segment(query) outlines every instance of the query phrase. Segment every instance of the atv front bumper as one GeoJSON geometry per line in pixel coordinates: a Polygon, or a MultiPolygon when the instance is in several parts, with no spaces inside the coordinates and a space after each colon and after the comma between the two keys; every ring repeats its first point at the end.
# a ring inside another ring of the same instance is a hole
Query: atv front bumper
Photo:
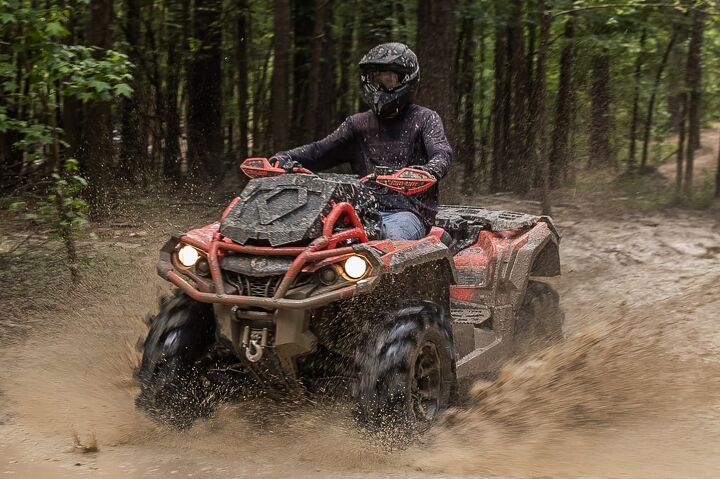
{"type": "MultiPolygon", "coordinates": [[[[331,291],[321,292],[302,299],[291,299],[283,296],[287,288],[280,287],[278,293],[272,297],[250,296],[224,293],[224,285],[219,271],[217,242],[214,242],[207,255],[211,270],[217,269],[217,273],[213,272],[212,278],[203,278],[182,269],[177,263],[173,253],[180,242],[194,246],[192,238],[176,233],[161,249],[157,270],[159,275],[180,289],[191,298],[199,302],[235,306],[242,309],[255,307],[270,310],[305,310],[317,308],[334,302],[366,294],[374,289],[378,276],[371,276],[331,291]],[[195,284],[191,284],[186,277],[191,278],[195,284]]],[[[352,247],[320,251],[308,248],[297,256],[286,276],[289,285],[305,264],[335,256],[339,256],[354,252],[352,247]]],[[[242,247],[238,245],[220,245],[224,248],[255,254],[267,253],[264,248],[242,247]]]]}

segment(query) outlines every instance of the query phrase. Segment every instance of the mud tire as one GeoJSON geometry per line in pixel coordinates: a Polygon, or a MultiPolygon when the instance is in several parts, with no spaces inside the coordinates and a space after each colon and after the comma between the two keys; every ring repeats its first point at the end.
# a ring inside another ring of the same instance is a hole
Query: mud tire
{"type": "Polygon", "coordinates": [[[142,362],[137,374],[140,385],[140,393],[136,400],[136,406],[144,411],[154,420],[178,429],[188,429],[197,418],[210,416],[214,410],[215,401],[212,390],[206,386],[205,373],[208,363],[202,361],[215,341],[215,321],[211,305],[199,303],[178,292],[172,298],[161,300],[160,312],[149,320],[150,328],[144,343],[142,362]]]}
{"type": "Polygon", "coordinates": [[[546,283],[529,280],[524,299],[517,318],[514,337],[515,347],[518,352],[529,352],[543,348],[564,339],[564,314],[560,307],[559,295],[552,286],[546,283]]]}
{"type": "Polygon", "coordinates": [[[415,434],[428,428],[444,409],[448,408],[456,394],[455,354],[450,327],[441,309],[432,302],[421,308],[410,308],[400,311],[372,329],[357,359],[359,374],[355,419],[372,435],[386,439],[391,447],[402,446],[415,434]],[[437,384],[437,398],[434,414],[418,418],[416,403],[413,398],[413,384],[417,386],[416,371],[421,371],[416,362],[428,354],[427,350],[436,352],[438,377],[432,384],[437,384]],[[407,315],[408,310],[417,310],[416,314],[407,315]]]}

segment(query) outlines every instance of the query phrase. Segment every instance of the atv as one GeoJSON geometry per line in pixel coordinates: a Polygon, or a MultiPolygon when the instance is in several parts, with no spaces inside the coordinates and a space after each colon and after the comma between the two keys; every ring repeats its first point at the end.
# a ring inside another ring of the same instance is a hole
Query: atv
{"type": "Polygon", "coordinates": [[[157,273],[176,287],[175,296],[162,302],[159,313],[151,318],[138,375],[141,390],[136,403],[154,419],[186,429],[199,417],[210,415],[219,397],[218,376],[238,375],[265,390],[325,393],[334,380],[353,402],[354,416],[368,431],[393,425],[410,432],[427,427],[458,398],[458,389],[473,379],[496,370],[500,363],[534,341],[547,342],[562,337],[563,318],[557,293],[548,284],[528,278],[560,275],[559,236],[549,217],[464,206],[440,206],[435,223],[425,238],[415,241],[381,240],[381,222],[375,195],[385,193],[416,194],[433,186],[436,179],[425,171],[409,168],[392,171],[382,167],[367,178],[335,174],[314,174],[300,167],[289,173],[264,158],[249,158],[240,167],[251,179],[240,195],[227,206],[218,222],[184,233],[176,233],[161,249],[157,273]]]}

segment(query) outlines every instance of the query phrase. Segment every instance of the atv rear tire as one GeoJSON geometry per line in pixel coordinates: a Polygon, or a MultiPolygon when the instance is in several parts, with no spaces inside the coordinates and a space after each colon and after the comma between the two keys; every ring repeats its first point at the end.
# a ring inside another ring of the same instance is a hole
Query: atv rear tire
{"type": "Polygon", "coordinates": [[[432,303],[426,303],[421,307],[405,308],[373,329],[358,357],[359,378],[358,397],[355,418],[374,435],[380,434],[392,440],[391,446],[406,441],[414,433],[426,429],[449,405],[456,392],[456,380],[452,334],[441,308],[432,303]]]}
{"type": "Polygon", "coordinates": [[[144,344],[142,362],[138,372],[140,391],[135,404],[155,420],[179,429],[189,428],[197,418],[210,416],[214,409],[214,400],[213,393],[205,384],[204,372],[206,368],[201,361],[215,341],[215,321],[211,305],[199,303],[178,292],[172,299],[162,301],[159,313],[150,320],[150,328],[144,344]]]}
{"type": "Polygon", "coordinates": [[[529,280],[525,296],[517,318],[514,337],[516,349],[520,352],[527,352],[543,348],[564,339],[563,327],[564,323],[564,314],[560,307],[558,294],[548,283],[529,280]]]}

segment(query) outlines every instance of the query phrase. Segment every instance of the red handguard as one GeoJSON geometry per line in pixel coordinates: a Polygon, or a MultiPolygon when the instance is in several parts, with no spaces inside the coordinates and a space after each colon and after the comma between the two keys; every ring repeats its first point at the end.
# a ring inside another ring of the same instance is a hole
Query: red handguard
{"type": "MultiPolygon", "coordinates": [[[[284,169],[277,166],[277,161],[273,166],[267,158],[261,157],[255,157],[244,160],[240,167],[244,174],[250,178],[257,178],[277,176],[289,173],[284,169]]],[[[313,174],[310,170],[300,167],[296,167],[291,170],[292,173],[309,174],[313,174]]]]}
{"type": "Polygon", "coordinates": [[[376,183],[389,189],[405,195],[414,195],[425,191],[432,187],[437,181],[435,177],[426,171],[414,168],[406,167],[388,175],[370,175],[361,179],[361,181],[369,181],[374,179],[376,183]]]}

